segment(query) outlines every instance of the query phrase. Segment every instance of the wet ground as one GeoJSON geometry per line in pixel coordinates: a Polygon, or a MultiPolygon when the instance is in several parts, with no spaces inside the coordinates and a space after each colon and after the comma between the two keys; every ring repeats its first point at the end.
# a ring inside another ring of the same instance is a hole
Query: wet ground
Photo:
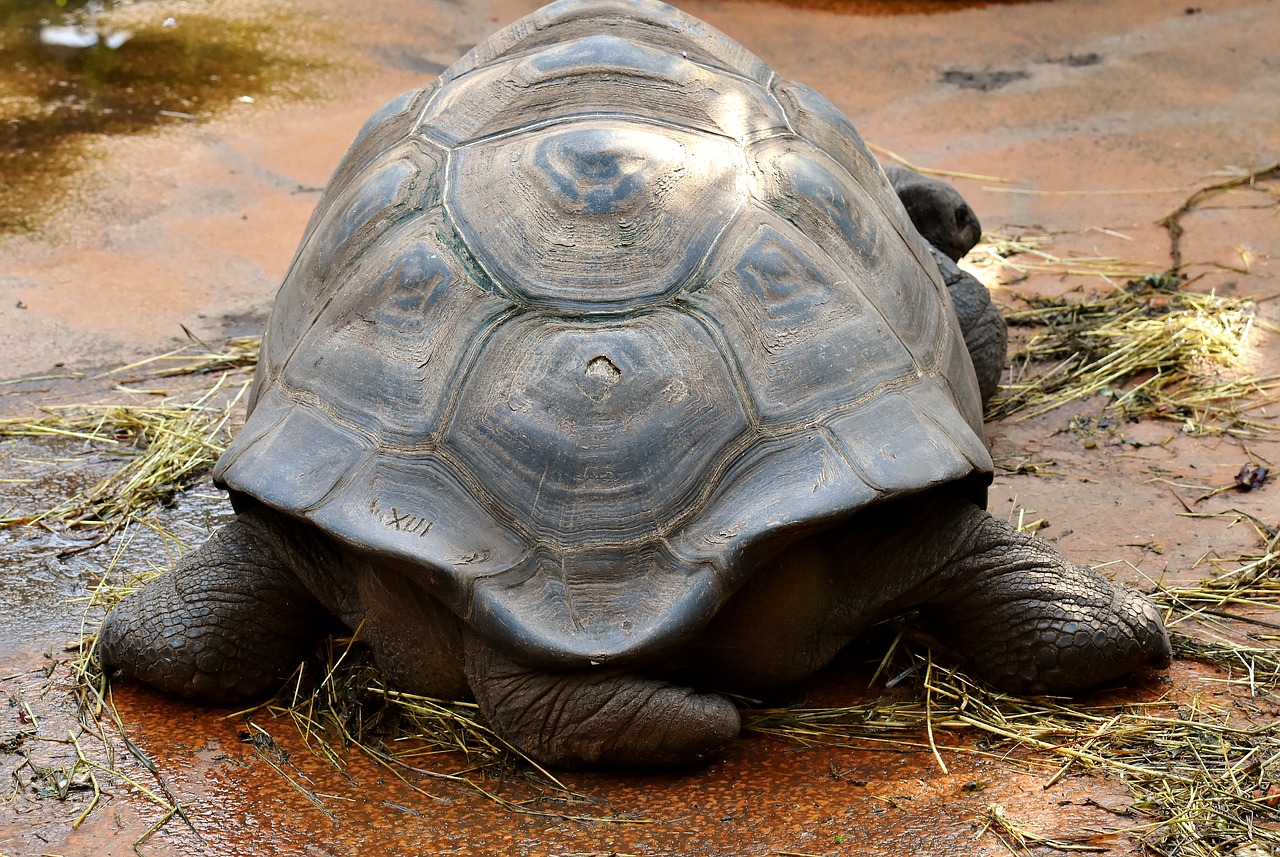
{"type": "MultiPolygon", "coordinates": [[[[84,592],[112,562],[122,539],[88,550],[73,535],[26,527],[0,531],[0,756],[6,781],[0,784],[0,854],[126,854],[162,813],[147,791],[183,803],[188,820],[172,818],[140,848],[143,854],[1005,854],[1010,850],[977,821],[992,803],[1050,838],[1097,833],[1088,844],[1118,855],[1135,849],[1126,793],[1116,784],[1072,774],[1045,790],[1051,771],[959,751],[982,744],[973,734],[941,735],[946,776],[927,752],[807,748],[761,736],[746,737],[706,770],[671,776],[574,775],[572,800],[517,777],[486,786],[549,815],[518,814],[456,783],[414,779],[425,795],[353,753],[343,774],[309,752],[290,725],[259,720],[278,744],[244,742],[244,722],[121,685],[114,703],[149,772],[108,723],[106,744],[81,731],[69,684],[66,644],[79,638],[84,592]],[[132,777],[134,786],[99,771],[99,804],[75,827],[93,797],[92,781],[59,783],[78,753],[70,731],[86,758],[132,777]]],[[[220,14],[254,58],[254,84],[199,89],[196,100],[98,138],[69,132],[47,139],[42,162],[8,184],[28,189],[0,199],[0,416],[27,412],[43,402],[128,399],[92,371],[162,352],[192,334],[207,339],[259,329],[319,190],[366,114],[399,91],[420,85],[497,26],[531,10],[537,3],[386,2],[381,4],[161,2],[123,5],[101,31],[163,32],[220,14]]],[[[1280,9],[1270,0],[991,3],[693,2],[684,8],[735,37],[785,74],[816,87],[847,112],[869,141],[917,164],[998,178],[955,180],[987,227],[1052,235],[1056,256],[1118,257],[1161,270],[1170,264],[1169,234],[1156,223],[1196,189],[1280,160],[1280,9]]],[[[997,515],[1027,510],[1066,554],[1131,581],[1202,578],[1205,557],[1233,557],[1257,544],[1234,510],[1277,524],[1274,480],[1251,492],[1222,491],[1242,464],[1280,464],[1276,439],[1194,438],[1175,422],[1114,423],[1081,431],[1077,417],[1103,417],[1103,400],[1093,398],[1037,418],[988,426],[1000,473],[990,500],[997,515]]],[[[1275,180],[1214,196],[1184,217],[1181,250],[1195,289],[1261,298],[1244,368],[1258,375],[1280,372],[1280,315],[1280,222],[1275,180]]],[[[33,506],[93,480],[104,463],[73,441],[5,441],[0,494],[33,506]]],[[[1128,694],[1214,700],[1236,692],[1202,668],[1181,663],[1162,676],[1142,676],[1128,694]]],[[[215,491],[200,487],[164,513],[165,529],[194,543],[227,513],[215,491]]],[[[817,703],[866,698],[867,668],[855,659],[848,672],[826,677],[791,697],[817,703]]],[[[129,546],[124,563],[166,563],[173,542],[142,531],[129,546]]],[[[1036,274],[1016,287],[1046,295],[1098,284],[1096,279],[1036,274]]],[[[11,109],[19,82],[5,81],[0,108],[11,109]]]]}

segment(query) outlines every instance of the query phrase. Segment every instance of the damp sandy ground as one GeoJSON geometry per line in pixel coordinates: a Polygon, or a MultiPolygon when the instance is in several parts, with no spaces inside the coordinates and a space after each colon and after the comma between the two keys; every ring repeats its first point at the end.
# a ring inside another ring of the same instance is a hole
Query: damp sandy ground
{"type": "MultiPolygon", "coordinates": [[[[35,792],[22,753],[49,769],[75,757],[59,738],[77,722],[60,659],[81,630],[78,598],[113,557],[114,544],[62,559],[69,537],[31,529],[0,531],[0,757],[7,782],[0,782],[0,854],[124,855],[161,815],[143,788],[182,802],[189,821],[172,818],[140,847],[144,855],[227,854],[1007,854],[1010,850],[976,821],[991,803],[1049,838],[1094,834],[1088,843],[1114,855],[1134,853],[1135,819],[1119,786],[1073,774],[1044,789],[1052,772],[962,752],[979,740],[969,733],[939,736],[950,773],[943,775],[929,753],[899,747],[876,753],[810,748],[756,736],[744,738],[706,769],[678,776],[570,776],[579,801],[543,796],[538,815],[518,814],[449,781],[426,782],[424,795],[354,754],[345,773],[312,756],[287,723],[271,727],[284,756],[242,741],[243,721],[121,685],[114,696],[122,722],[156,772],[147,771],[119,740],[84,753],[133,777],[135,786],[104,776],[100,804],[74,829],[93,792],[74,788],[64,801],[35,792]],[[34,719],[42,740],[18,740],[34,719]],[[571,820],[578,815],[609,815],[610,823],[571,820]]],[[[916,164],[1006,179],[955,181],[987,227],[1054,235],[1055,255],[1114,256],[1160,270],[1169,265],[1169,235],[1155,223],[1198,188],[1280,160],[1280,10],[1272,0],[1197,2],[1060,0],[1016,5],[690,2],[684,8],[735,37],[784,74],[816,87],[846,112],[869,141],[916,164]]],[[[306,50],[325,60],[298,71],[297,95],[233,103],[209,119],[168,122],[155,131],[90,144],[70,177],[37,201],[43,225],[0,241],[0,415],[26,412],[45,399],[112,398],[111,385],[76,377],[167,350],[192,335],[208,338],[259,330],[319,191],[364,117],[393,95],[424,82],[489,32],[534,8],[534,3],[391,2],[366,5],[324,1],[280,7],[302,18],[306,50]]],[[[1131,581],[1202,578],[1205,557],[1231,557],[1257,547],[1252,528],[1232,524],[1237,510],[1275,525],[1280,514],[1274,480],[1251,492],[1223,491],[1242,464],[1280,464],[1276,441],[1192,438],[1174,421],[1070,429],[1073,419],[1103,416],[1104,400],[1090,399],[1034,419],[988,426],[999,471],[990,499],[995,514],[1030,514],[1067,555],[1131,581]]],[[[1183,218],[1182,252],[1196,289],[1259,297],[1259,320],[1280,324],[1280,219],[1275,182],[1216,195],[1183,218]]],[[[8,442],[0,479],[39,478],[34,494],[51,498],[91,478],[78,446],[8,442]]],[[[1165,674],[1140,676],[1126,692],[1137,698],[1223,699],[1236,691],[1202,668],[1180,663],[1165,674]]],[[[213,489],[200,489],[167,512],[167,525],[195,542],[228,513],[213,489]]],[[[831,704],[867,695],[861,663],[796,691],[792,699],[831,704]]],[[[1280,337],[1257,324],[1244,368],[1258,375],[1280,373],[1280,337]]],[[[1034,275],[1016,287],[1045,295],[1100,285],[1094,278],[1034,275]]],[[[166,545],[140,538],[124,561],[166,563],[166,545]]],[[[535,796],[527,782],[487,784],[515,801],[535,796]]],[[[134,9],[179,17],[189,7],[159,2],[134,9]]],[[[244,2],[221,5],[258,15],[263,9],[244,2]]]]}

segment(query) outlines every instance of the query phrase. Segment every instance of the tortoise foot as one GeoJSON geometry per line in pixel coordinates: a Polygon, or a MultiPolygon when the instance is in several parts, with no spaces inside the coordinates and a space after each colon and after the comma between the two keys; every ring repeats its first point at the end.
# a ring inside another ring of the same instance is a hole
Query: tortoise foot
{"type": "Polygon", "coordinates": [[[227,525],[170,570],[122,600],[105,619],[98,636],[97,655],[104,671],[116,671],[182,697],[224,704],[259,698],[274,690],[302,660],[310,646],[330,628],[329,616],[291,572],[275,563],[279,541],[273,530],[250,514],[227,525]]]}
{"type": "Polygon", "coordinates": [[[477,702],[495,730],[518,749],[542,763],[557,768],[612,767],[659,768],[691,765],[706,761],[734,740],[741,726],[737,708],[724,696],[702,693],[617,670],[581,670],[545,671],[523,668],[481,643],[468,646],[467,669],[477,702]]]}

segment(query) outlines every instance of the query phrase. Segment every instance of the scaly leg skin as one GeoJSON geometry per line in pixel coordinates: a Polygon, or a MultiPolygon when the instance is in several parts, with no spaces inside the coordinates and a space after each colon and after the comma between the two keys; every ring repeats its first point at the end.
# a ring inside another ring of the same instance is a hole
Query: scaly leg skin
{"type": "Polygon", "coordinates": [[[1161,667],[1169,664],[1170,644],[1160,616],[1148,599],[1062,557],[1051,546],[991,517],[959,493],[935,492],[864,510],[845,529],[818,536],[794,546],[747,584],[682,654],[670,675],[689,682],[752,692],[781,686],[813,673],[873,623],[919,607],[923,625],[935,632],[987,681],[1007,692],[1072,692],[1118,678],[1147,665],[1161,667]]]}
{"type": "Polygon", "coordinates": [[[213,703],[228,704],[259,698],[274,690],[302,660],[313,644],[331,630],[331,617],[292,571],[306,548],[280,531],[275,513],[255,506],[215,533],[205,544],[181,559],[175,568],[123,599],[105,620],[98,637],[98,656],[105,671],[115,670],[172,694],[213,703]]]}
{"type": "Polygon", "coordinates": [[[474,696],[492,728],[507,741],[542,764],[565,769],[603,766],[645,768],[681,766],[703,762],[732,742],[741,729],[737,709],[728,698],[715,694],[705,694],[619,670],[581,670],[547,671],[526,668],[503,656],[473,635],[467,641],[466,668],[474,696]]]}
{"type": "Polygon", "coordinates": [[[927,609],[950,644],[969,660],[980,675],[998,688],[1019,693],[1071,693],[1123,676],[1143,666],[1168,667],[1172,649],[1162,619],[1152,603],[1140,594],[1106,580],[1092,569],[1066,560],[1047,544],[973,508],[953,512],[956,547],[948,569],[952,586],[935,596],[927,609]]]}

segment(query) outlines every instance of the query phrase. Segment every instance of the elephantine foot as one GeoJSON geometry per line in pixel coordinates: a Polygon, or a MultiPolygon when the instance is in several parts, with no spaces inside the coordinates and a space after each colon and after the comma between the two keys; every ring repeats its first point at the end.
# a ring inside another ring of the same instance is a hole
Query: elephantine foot
{"type": "Polygon", "coordinates": [[[1145,666],[1163,668],[1171,662],[1170,642],[1160,614],[1146,596],[1110,581],[1090,568],[1068,561],[1048,544],[974,509],[960,530],[965,535],[949,595],[932,612],[950,644],[960,651],[984,679],[1003,690],[1022,693],[1069,693],[1119,678],[1145,666]]]}
{"type": "Polygon", "coordinates": [[[741,729],[737,708],[726,698],[716,694],[705,694],[617,670],[570,670],[555,672],[526,669],[501,655],[474,637],[468,644],[466,667],[476,700],[492,727],[508,742],[539,762],[558,768],[614,766],[649,768],[679,766],[703,762],[732,742],[741,729]]]}
{"type": "Polygon", "coordinates": [[[215,703],[233,703],[260,697],[274,690],[301,661],[312,644],[330,629],[329,616],[288,568],[289,550],[266,516],[252,511],[217,531],[204,545],[182,558],[175,568],[123,599],[105,620],[98,638],[97,655],[104,670],[119,672],[172,694],[215,703]]]}

